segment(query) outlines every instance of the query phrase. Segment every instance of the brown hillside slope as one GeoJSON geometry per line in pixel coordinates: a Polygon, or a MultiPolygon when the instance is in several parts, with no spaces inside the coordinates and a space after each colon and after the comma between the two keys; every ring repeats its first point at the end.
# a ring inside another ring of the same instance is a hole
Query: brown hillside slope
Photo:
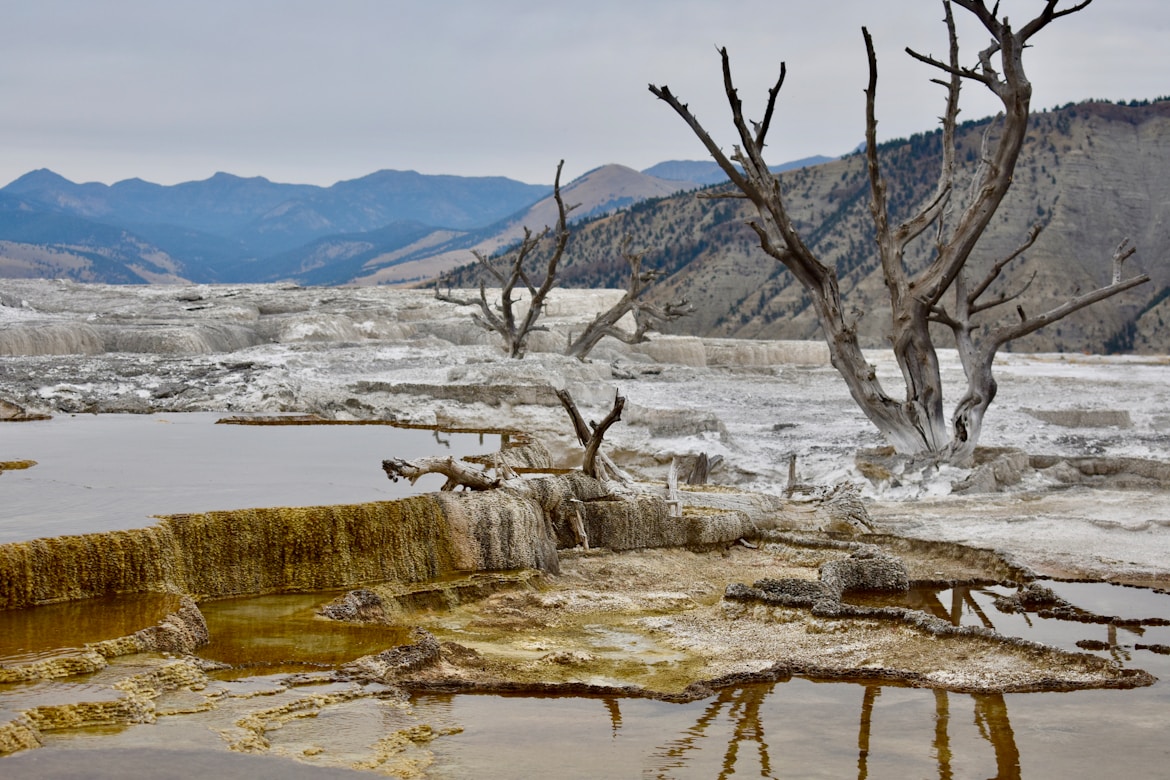
{"type": "MultiPolygon", "coordinates": [[[[1033,279],[1019,303],[1028,313],[1045,311],[1075,293],[1107,282],[1113,250],[1125,236],[1138,248],[1126,271],[1150,273],[1152,283],[1090,308],[1012,345],[1018,351],[1113,351],[1170,352],[1170,302],[1166,292],[1170,278],[1170,101],[1138,106],[1085,103],[1035,115],[1010,194],[976,251],[974,275],[1018,246],[1036,221],[1047,224],[1036,244],[1012,265],[1013,272],[991,291],[1013,293],[1033,279]]],[[[635,249],[646,251],[645,262],[671,274],[655,292],[659,299],[686,297],[698,308],[695,316],[675,323],[676,332],[748,338],[819,338],[818,326],[800,287],[778,263],[764,255],[753,232],[743,224],[749,214],[739,200],[704,200],[684,195],[644,203],[577,228],[562,279],[569,286],[624,286],[625,264],[616,253],[622,236],[631,235],[635,249]]],[[[860,327],[867,345],[885,345],[888,318],[869,214],[869,191],[862,157],[855,156],[781,176],[793,214],[807,242],[824,260],[836,263],[847,305],[866,311],[860,327]]],[[[933,193],[940,153],[940,133],[933,132],[885,145],[882,157],[896,217],[903,216],[933,193]]],[[[969,179],[985,131],[995,133],[995,125],[986,120],[963,125],[958,156],[969,179]]],[[[924,263],[931,249],[928,233],[915,247],[910,263],[924,263]]],[[[1018,316],[1011,305],[1004,316],[1018,316]]]]}
{"type": "MultiPolygon", "coordinates": [[[[485,233],[482,239],[473,246],[430,255],[407,263],[397,263],[399,256],[415,251],[432,237],[403,250],[374,258],[367,262],[362,274],[354,282],[360,284],[398,284],[432,278],[461,265],[475,262],[474,252],[489,255],[521,240],[525,226],[537,234],[546,226],[556,224],[557,214],[555,202],[550,194],[491,233],[485,233]]],[[[699,186],[690,182],[667,180],[644,174],[622,165],[610,164],[592,170],[562,188],[567,203],[576,207],[570,217],[575,220],[587,215],[611,212],[636,201],[666,196],[699,186]]]]}

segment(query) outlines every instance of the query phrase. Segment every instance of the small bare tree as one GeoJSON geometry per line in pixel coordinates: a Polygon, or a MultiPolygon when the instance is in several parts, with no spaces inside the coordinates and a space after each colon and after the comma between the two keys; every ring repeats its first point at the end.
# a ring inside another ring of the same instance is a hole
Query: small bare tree
{"type": "MultiPolygon", "coordinates": [[[[447,479],[440,491],[451,491],[457,488],[474,491],[481,491],[500,488],[507,482],[522,493],[524,480],[504,461],[497,468],[498,473],[492,476],[486,467],[477,468],[469,463],[450,456],[436,456],[410,460],[391,458],[382,461],[382,468],[390,480],[406,479],[412,484],[426,474],[439,473],[447,479]]],[[[585,450],[581,472],[595,479],[630,484],[633,478],[617,466],[601,449],[604,437],[611,426],[620,420],[626,398],[616,393],[611,410],[601,422],[586,423],[567,389],[558,389],[555,393],[568,414],[578,441],[585,450]]]]}
{"type": "Polygon", "coordinates": [[[979,440],[984,414],[997,393],[991,365],[999,348],[1081,309],[1148,281],[1145,275],[1121,279],[1120,263],[1133,252],[1123,245],[1113,257],[1114,275],[1107,285],[1079,295],[1048,311],[1030,316],[1017,304],[1015,316],[992,322],[983,335],[984,323],[975,318],[1018,298],[1022,290],[988,299],[984,296],[1002,272],[1034,242],[1042,226],[1037,225],[1018,249],[996,263],[980,278],[972,278],[966,266],[977,243],[1005,197],[1027,132],[1032,88],[1024,73],[1023,54],[1031,39],[1055,19],[1081,11],[1093,0],[1084,0],[1060,9],[1061,0],[1046,0],[1038,15],[1017,29],[982,0],[943,0],[950,55],[944,60],[907,50],[911,56],[944,74],[934,81],[947,89],[942,121],[943,159],[935,193],[914,215],[900,224],[891,224],[886,184],[879,165],[875,110],[877,65],[871,36],[862,28],[870,68],[866,97],[866,156],[879,258],[891,308],[892,347],[905,384],[905,399],[889,397],[864,356],[857,335],[857,313],[842,304],[836,269],[821,262],[803,241],[790,218],[779,179],[768,170],[762,153],[786,70],[782,63],[778,80],[769,92],[763,119],[749,130],[732,78],[727,50],[721,49],[724,86],[739,140],[729,158],[685,105],[666,86],[649,85],[652,93],[676,110],[738,189],[732,197],[749,199],[759,216],[750,222],[765,252],[787,266],[809,295],[829,347],[832,363],[844,378],[856,403],[899,453],[928,455],[960,464],[968,463],[979,440]],[[956,132],[960,88],[965,81],[984,86],[1003,103],[997,137],[985,136],[982,161],[971,182],[969,199],[955,216],[956,132]],[[953,333],[967,380],[967,390],[956,405],[948,428],[944,412],[939,361],[930,325],[939,322],[953,333]],[[972,14],[992,37],[973,67],[961,65],[952,4],[972,14]],[[927,266],[912,274],[904,261],[908,245],[932,228],[933,252],[927,266]]]}
{"type": "Polygon", "coordinates": [[[579,442],[585,449],[582,471],[588,476],[598,479],[628,483],[632,481],[631,477],[623,471],[607,456],[600,449],[605,434],[614,423],[620,420],[626,398],[616,394],[612,409],[600,423],[593,422],[587,425],[567,389],[555,390],[555,392],[569,416],[579,442]]]}
{"type": "Polygon", "coordinates": [[[567,214],[575,207],[566,207],[561,194],[560,180],[563,164],[563,159],[558,163],[554,185],[554,198],[559,216],[555,228],[546,227],[536,235],[526,225],[522,241],[507,254],[511,263],[499,263],[508,269],[507,275],[499,270],[490,258],[478,252],[473,252],[482,269],[499,283],[501,290],[499,303],[494,305],[488,302],[485,281],[481,278],[478,299],[462,299],[453,295],[449,286],[446,293],[442,293],[442,281],[436,284],[436,299],[460,305],[479,305],[480,311],[472,315],[474,321],[486,330],[497,332],[503,339],[511,358],[523,358],[527,348],[527,340],[530,333],[548,329],[538,324],[546,298],[555,285],[558,266],[566,248],[570,233],[567,226],[567,214]],[[551,232],[553,236],[553,245],[545,269],[544,277],[539,286],[533,284],[525,265],[551,232]],[[514,306],[520,299],[513,296],[515,289],[522,282],[529,292],[528,308],[519,322],[514,306]]]}
{"type": "Polygon", "coordinates": [[[571,340],[563,354],[583,360],[602,339],[608,336],[628,344],[638,344],[648,340],[647,333],[660,328],[662,324],[692,313],[693,309],[685,299],[658,306],[643,300],[643,295],[661,277],[661,272],[652,269],[643,271],[641,265],[644,254],[629,252],[630,239],[628,235],[622,242],[621,252],[631,268],[626,291],[622,298],[607,311],[600,312],[578,337],[571,340]],[[619,321],[632,311],[636,328],[631,332],[618,327],[619,321]]]}

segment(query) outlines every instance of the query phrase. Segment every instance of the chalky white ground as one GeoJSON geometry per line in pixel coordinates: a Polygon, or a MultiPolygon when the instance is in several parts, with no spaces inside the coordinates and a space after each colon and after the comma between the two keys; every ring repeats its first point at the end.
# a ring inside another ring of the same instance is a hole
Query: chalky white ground
{"type": "MultiPolygon", "coordinates": [[[[947,469],[879,491],[858,474],[852,458],[858,448],[880,446],[883,440],[853,404],[820,343],[735,342],[663,336],[634,349],[607,339],[584,364],[556,355],[569,330],[578,329],[616,293],[612,291],[557,291],[547,314],[553,332],[534,334],[531,354],[520,362],[504,357],[494,336],[474,328],[467,309],[439,303],[424,292],[366,288],[316,289],[275,286],[110,287],[6,279],[0,296],[0,397],[36,411],[118,411],[315,412],[337,417],[392,416],[413,421],[531,430],[566,455],[576,449],[560,406],[510,402],[490,387],[536,385],[568,387],[588,418],[601,419],[617,391],[628,398],[627,412],[606,438],[616,459],[646,477],[661,477],[673,456],[703,452],[724,457],[713,479],[773,493],[786,486],[789,454],[796,454],[801,480],[821,484],[847,480],[863,485],[878,527],[897,534],[998,548],[1042,572],[1134,579],[1170,576],[1170,496],[1162,491],[1061,488],[1033,478],[1008,493],[962,497],[950,495],[950,485],[964,473],[947,469]],[[448,389],[445,393],[390,393],[358,382],[429,385],[448,389]],[[93,341],[116,331],[118,352],[70,355],[93,341]],[[463,396],[448,390],[469,385],[463,396]]],[[[981,444],[1042,453],[1170,459],[1170,358],[1007,354],[996,363],[999,393],[987,417],[981,444]],[[1069,427],[1043,422],[1031,411],[1115,411],[1129,413],[1129,426],[1069,427]]],[[[871,357],[892,395],[898,392],[898,371],[889,352],[874,351],[871,357]]],[[[950,399],[960,393],[962,374],[953,352],[942,355],[950,399]]],[[[6,449],[0,428],[0,461],[23,457],[6,449]]]]}

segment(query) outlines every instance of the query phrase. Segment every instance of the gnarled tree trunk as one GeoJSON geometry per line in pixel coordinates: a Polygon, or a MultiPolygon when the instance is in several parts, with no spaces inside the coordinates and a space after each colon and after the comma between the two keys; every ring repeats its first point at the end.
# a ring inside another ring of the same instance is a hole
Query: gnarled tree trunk
{"type": "Polygon", "coordinates": [[[1031,318],[1018,305],[1019,321],[994,324],[986,336],[975,338],[985,324],[975,317],[1016,299],[1023,291],[986,301],[981,298],[1007,265],[1031,245],[1042,226],[1037,226],[1021,248],[999,262],[974,286],[966,279],[966,266],[977,243],[1007,194],[1027,129],[1032,88],[1023,68],[1023,53],[1031,38],[1053,20],[1083,10],[1091,0],[1060,7],[1060,0],[1046,0],[1040,13],[1017,30],[982,0],[943,0],[950,55],[944,61],[910,51],[911,56],[941,72],[947,93],[943,122],[943,158],[935,193],[915,214],[897,226],[890,223],[887,185],[880,168],[876,130],[877,63],[870,34],[862,28],[870,67],[866,98],[866,157],[880,264],[890,301],[892,345],[906,392],[901,399],[887,394],[864,356],[857,335],[857,314],[845,315],[836,270],[820,261],[803,241],[790,218],[779,181],[763,160],[763,148],[787,69],[782,63],[779,78],[769,93],[763,120],[749,130],[732,78],[728,51],[721,49],[724,84],[739,142],[730,156],[723,152],[687,107],[665,86],[650,86],[650,91],[678,112],[734,184],[736,193],[720,196],[748,199],[758,214],[750,223],[765,251],[788,268],[810,296],[833,362],[861,410],[900,453],[926,453],[958,463],[968,462],[980,436],[984,415],[996,392],[991,363],[1001,346],[1085,307],[1148,281],[1145,274],[1122,280],[1119,270],[1123,252],[1114,256],[1114,275],[1108,284],[1031,318]],[[970,184],[971,197],[957,217],[951,215],[956,172],[955,136],[961,83],[980,83],[1000,100],[1003,110],[994,142],[985,137],[983,160],[970,184]],[[944,411],[941,372],[930,323],[946,324],[954,335],[969,385],[948,423],[944,411]],[[973,68],[961,65],[952,3],[972,14],[992,38],[973,68]],[[924,268],[912,274],[904,262],[907,246],[930,229],[934,256],[924,268]]]}

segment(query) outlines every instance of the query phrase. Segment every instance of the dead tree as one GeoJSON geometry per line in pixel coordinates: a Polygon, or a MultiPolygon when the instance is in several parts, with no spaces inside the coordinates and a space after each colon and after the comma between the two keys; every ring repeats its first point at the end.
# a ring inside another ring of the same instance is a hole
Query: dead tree
{"type": "MultiPolygon", "coordinates": [[[[505,462],[498,468],[498,472],[494,477],[486,469],[473,467],[470,463],[450,457],[437,456],[410,460],[391,458],[382,460],[382,469],[390,480],[407,479],[412,485],[424,475],[435,473],[443,475],[447,480],[440,491],[451,491],[457,488],[474,491],[492,490],[502,487],[506,482],[516,488],[523,482],[505,462]]],[[[620,419],[626,399],[616,394],[612,409],[601,422],[586,424],[568,390],[557,390],[556,395],[569,415],[574,432],[585,451],[582,472],[596,479],[629,483],[633,480],[612,462],[600,449],[605,435],[609,428],[620,419]]]]}
{"type": "Polygon", "coordinates": [[[685,299],[667,303],[661,307],[642,300],[643,296],[660,277],[661,273],[654,269],[643,271],[641,267],[643,253],[633,253],[629,251],[630,239],[627,235],[622,244],[621,253],[630,266],[630,274],[625,294],[615,305],[605,312],[600,312],[576,339],[571,339],[564,354],[583,361],[596,345],[604,338],[608,336],[628,344],[638,344],[647,340],[647,332],[661,328],[664,323],[692,313],[693,309],[685,299]],[[618,327],[619,321],[632,311],[635,328],[631,333],[618,327]]]}
{"type": "Polygon", "coordinates": [[[478,251],[473,253],[482,270],[495,279],[501,288],[499,303],[494,305],[488,302],[485,281],[481,278],[478,299],[464,299],[454,296],[449,288],[445,294],[441,290],[442,283],[437,284],[435,298],[460,305],[478,305],[480,310],[471,317],[485,330],[497,332],[503,339],[511,358],[522,358],[526,352],[528,335],[534,331],[548,330],[538,323],[546,298],[555,285],[558,266],[566,247],[570,233],[567,226],[567,214],[574,207],[566,207],[561,195],[560,180],[563,164],[562,160],[558,163],[554,185],[554,198],[559,216],[555,228],[546,227],[536,235],[526,226],[523,230],[524,236],[520,243],[507,253],[507,263],[494,262],[478,251]],[[552,236],[552,248],[540,286],[534,284],[525,266],[539,247],[543,246],[551,230],[552,236]],[[522,318],[518,322],[515,307],[520,299],[513,296],[516,287],[523,282],[529,294],[528,307],[522,318]],[[507,268],[507,274],[498,269],[497,264],[507,268]]]}
{"type": "Polygon", "coordinates": [[[626,399],[616,394],[612,409],[601,423],[586,424],[568,390],[556,390],[556,394],[569,416],[579,442],[585,449],[582,471],[587,475],[596,479],[611,479],[630,483],[630,478],[615,465],[600,449],[605,434],[612,425],[620,419],[626,399]]]}
{"type": "MultiPolygon", "coordinates": [[[[750,221],[764,251],[790,270],[811,299],[834,365],[844,378],[856,403],[899,453],[928,455],[960,464],[969,462],[980,436],[984,414],[997,393],[991,365],[1000,347],[1081,309],[1149,281],[1145,274],[1122,280],[1117,272],[1108,284],[1040,314],[1013,316],[988,326],[975,318],[1018,298],[1022,290],[989,299],[985,297],[993,282],[1037,238],[1039,225],[1016,251],[996,263],[982,278],[972,279],[966,266],[977,243],[1005,197],[1027,132],[1032,87],[1025,75],[1022,55],[1033,37],[1053,21],[1086,8],[1091,0],[1060,8],[1061,0],[1046,0],[1038,15],[1017,29],[982,0],[942,0],[950,51],[945,60],[906,51],[943,75],[933,80],[947,90],[942,126],[943,160],[934,196],[904,223],[891,224],[886,182],[879,164],[875,114],[877,65],[871,36],[862,28],[870,68],[866,97],[866,159],[880,264],[891,307],[892,347],[906,387],[904,399],[888,396],[862,352],[857,334],[858,310],[843,306],[836,269],[819,261],[793,225],[779,179],[768,170],[762,154],[786,71],[784,64],[768,98],[762,121],[748,127],[733,80],[727,50],[720,49],[724,86],[739,140],[730,156],[724,153],[688,108],[665,86],[650,85],[650,92],[674,108],[739,190],[730,196],[750,200],[759,217],[750,221]],[[1003,112],[996,120],[998,136],[985,135],[983,158],[971,181],[968,200],[956,215],[956,128],[961,84],[981,84],[1001,101],[1003,112]],[[954,335],[967,379],[966,391],[956,405],[948,427],[944,412],[940,367],[930,323],[943,323],[954,335]],[[972,14],[992,38],[973,66],[961,65],[952,4],[972,14]],[[908,244],[925,234],[933,241],[932,259],[920,270],[912,273],[904,261],[908,244]]],[[[1121,248],[1114,258],[1114,269],[1132,251],[1121,248]]]]}

